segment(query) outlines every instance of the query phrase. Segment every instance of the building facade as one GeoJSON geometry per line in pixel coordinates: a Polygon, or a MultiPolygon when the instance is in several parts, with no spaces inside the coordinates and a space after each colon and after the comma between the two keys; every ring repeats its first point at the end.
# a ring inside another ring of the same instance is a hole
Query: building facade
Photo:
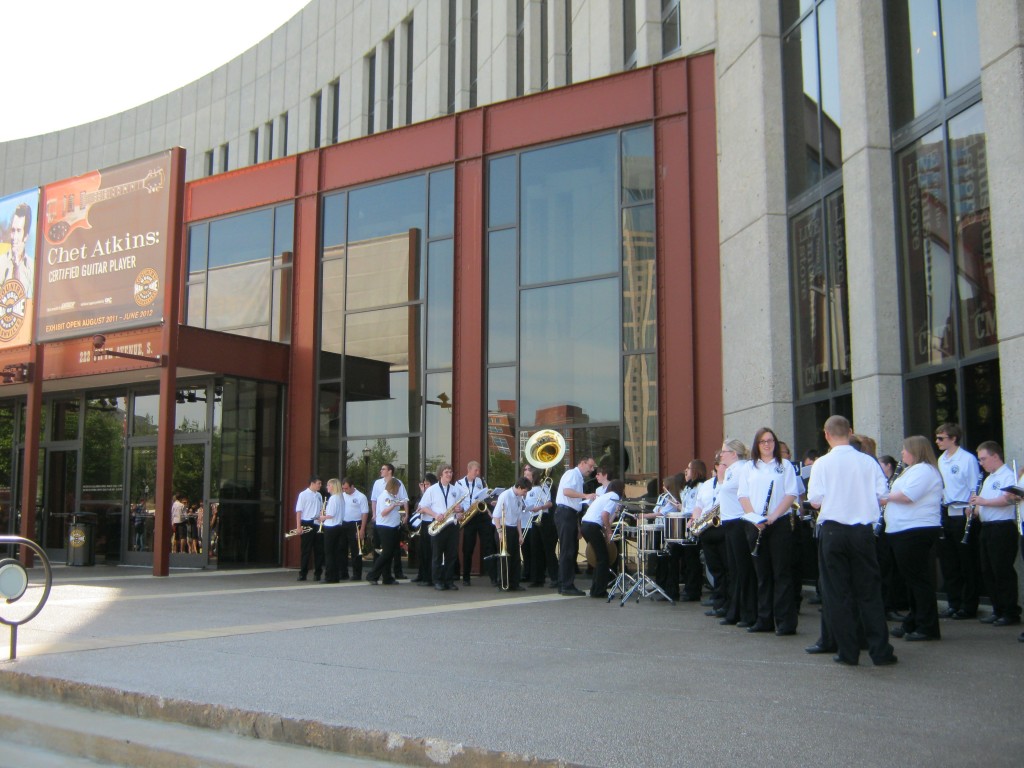
{"type": "MultiPolygon", "coordinates": [[[[38,520],[95,506],[105,510],[109,560],[147,563],[166,542],[145,527],[138,542],[131,508],[168,509],[135,462],[203,466],[173,483],[220,510],[218,541],[207,521],[203,553],[173,553],[176,561],[234,563],[288,563],[294,555],[282,539],[293,499],[311,469],[368,483],[382,462],[394,463],[408,486],[440,459],[483,460],[490,485],[509,484],[529,433],[548,427],[563,431],[570,447],[565,463],[591,453],[627,478],[633,496],[696,456],[709,460],[724,436],[748,440],[759,426],[770,424],[798,451],[821,447],[820,427],[828,413],[843,413],[891,454],[906,434],[929,434],[944,420],[962,423],[968,447],[988,438],[1005,442],[1008,458],[1021,455],[1018,343],[1024,312],[1008,293],[1019,265],[1021,183],[1012,170],[1024,149],[1024,3],[1012,1],[920,0],[883,3],[846,0],[434,0],[374,2],[315,0],[274,35],[196,83],[133,110],[87,125],[0,145],[4,194],[181,145],[186,151],[175,338],[166,342],[175,378],[159,388],[131,368],[105,380],[78,374],[47,377],[36,399],[13,384],[0,390],[0,416],[10,413],[8,528],[19,525],[14,499],[39,477],[38,520]],[[87,482],[85,462],[102,419],[128,425],[100,480],[87,482]],[[144,411],[155,403],[176,426],[172,447],[159,451],[144,411]],[[29,476],[24,422],[44,420],[38,469],[29,476]],[[86,417],[73,434],[54,431],[71,407],[86,417]]],[[[1,355],[40,354],[36,344],[1,355]]]]}

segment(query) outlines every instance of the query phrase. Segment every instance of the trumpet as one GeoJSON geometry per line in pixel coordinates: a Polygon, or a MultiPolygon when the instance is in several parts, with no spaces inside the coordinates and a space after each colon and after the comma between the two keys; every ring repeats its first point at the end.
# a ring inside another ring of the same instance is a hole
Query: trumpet
{"type": "Polygon", "coordinates": [[[436,536],[446,527],[456,521],[456,515],[461,506],[462,502],[469,496],[469,490],[447,508],[447,510],[442,517],[433,521],[428,528],[428,534],[431,536],[436,536]]]}
{"type": "Polygon", "coordinates": [[[287,539],[307,533],[311,532],[313,530],[311,526],[301,526],[301,528],[297,528],[287,531],[285,535],[285,539],[287,539]]]}
{"type": "Polygon", "coordinates": [[[485,488],[479,500],[472,504],[464,516],[461,522],[459,522],[459,527],[463,528],[473,517],[482,512],[487,512],[488,508],[486,500],[492,493],[492,489],[485,488]]]}

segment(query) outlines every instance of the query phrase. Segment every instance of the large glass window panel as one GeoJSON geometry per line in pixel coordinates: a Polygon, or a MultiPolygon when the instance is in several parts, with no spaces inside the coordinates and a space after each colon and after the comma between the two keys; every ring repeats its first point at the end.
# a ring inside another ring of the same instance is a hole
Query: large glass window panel
{"type": "Polygon", "coordinates": [[[964,392],[963,427],[974,449],[981,440],[993,440],[1002,445],[1004,441],[999,361],[991,360],[962,368],[962,377],[964,392]]]}
{"type": "Polygon", "coordinates": [[[618,205],[617,179],[618,153],[617,135],[611,134],[527,152],[521,156],[521,259],[521,283],[525,285],[619,272],[618,205]]]}
{"type": "Polygon", "coordinates": [[[656,280],[655,215],[653,204],[623,209],[623,247],[622,348],[627,352],[647,350],[655,348],[657,331],[656,280]]]}
{"type": "Polygon", "coordinates": [[[643,487],[641,494],[646,492],[646,481],[658,477],[658,449],[659,443],[657,369],[656,357],[652,354],[628,355],[623,358],[623,423],[624,433],[623,474],[615,476],[624,478],[629,484],[643,487]]]}
{"type": "Polygon", "coordinates": [[[821,104],[822,151],[823,176],[841,168],[842,159],[841,138],[841,115],[839,85],[839,50],[836,14],[836,0],[825,0],[818,7],[818,28],[821,104]]]}
{"type": "Polygon", "coordinates": [[[190,387],[179,387],[176,392],[175,431],[179,433],[190,433],[205,432],[207,428],[207,388],[203,386],[194,386],[190,387]]]}
{"type": "Polygon", "coordinates": [[[203,328],[206,324],[206,286],[205,282],[193,282],[188,284],[187,289],[187,308],[186,323],[191,326],[203,328]]]}
{"type": "Polygon", "coordinates": [[[795,335],[794,343],[797,390],[800,397],[827,389],[829,385],[828,322],[829,305],[824,243],[820,205],[816,204],[791,219],[790,225],[790,252],[792,256],[792,281],[794,293],[795,335]]]}
{"type": "Polygon", "coordinates": [[[516,164],[517,158],[513,155],[490,160],[488,164],[488,226],[494,227],[516,224],[516,164]]]}
{"type": "Polygon", "coordinates": [[[340,378],[342,369],[343,339],[345,308],[345,259],[324,260],[322,266],[320,346],[321,350],[320,375],[322,379],[340,378]]]}
{"type": "Polygon", "coordinates": [[[431,401],[425,404],[425,454],[427,467],[435,466],[440,461],[450,460],[452,453],[452,409],[441,407],[439,397],[443,394],[450,398],[452,394],[452,374],[448,372],[427,375],[426,400],[431,401]]]}
{"type": "Polygon", "coordinates": [[[319,391],[317,432],[318,436],[318,471],[330,477],[337,474],[341,465],[339,452],[342,432],[341,419],[342,415],[341,410],[342,404],[340,383],[322,384],[319,391]]]}
{"type": "Polygon", "coordinates": [[[519,453],[516,437],[516,402],[515,398],[516,376],[516,367],[489,368],[487,376],[487,476],[495,483],[499,482],[499,478],[511,465],[513,474],[519,453]]]}
{"type": "Polygon", "coordinates": [[[945,165],[942,128],[929,133],[897,156],[898,191],[900,199],[900,209],[904,286],[904,311],[909,364],[912,369],[952,358],[955,353],[953,303],[953,267],[949,244],[948,208],[945,187],[945,165]]]}
{"type": "Polygon", "coordinates": [[[447,169],[431,173],[429,177],[430,190],[429,205],[429,223],[428,236],[432,239],[453,235],[454,225],[454,170],[447,169]]]}
{"type": "MultiPolygon", "coordinates": [[[[239,327],[268,326],[270,321],[271,271],[270,262],[268,258],[260,262],[210,270],[208,274],[208,289],[209,295],[206,328],[213,330],[218,330],[239,327]]],[[[267,335],[265,330],[263,338],[267,335]]]]}
{"type": "Polygon", "coordinates": [[[103,396],[93,396],[86,400],[86,414],[83,443],[84,454],[89,459],[83,463],[83,498],[102,499],[121,499],[124,470],[124,451],[127,416],[127,398],[112,394],[103,396]]]}
{"type": "Polygon", "coordinates": [[[487,320],[487,358],[489,363],[512,362],[516,356],[516,253],[516,230],[510,229],[491,233],[488,240],[488,269],[487,273],[488,287],[487,320]]]}
{"type": "Polygon", "coordinates": [[[949,143],[954,231],[957,265],[957,283],[959,302],[961,353],[965,355],[995,345],[997,340],[993,254],[988,182],[984,108],[980,102],[949,122],[949,143]]]}
{"type": "Polygon", "coordinates": [[[189,226],[189,273],[203,273],[207,268],[209,226],[208,222],[189,226]]]}
{"type": "Polygon", "coordinates": [[[275,342],[288,343],[291,339],[291,303],[293,270],[290,266],[273,270],[272,274],[273,286],[271,311],[272,311],[270,335],[270,340],[275,342]]]}
{"type": "Polygon", "coordinates": [[[906,431],[910,434],[930,435],[938,425],[948,422],[960,424],[960,415],[956,379],[956,371],[951,369],[907,380],[905,392],[905,402],[907,410],[906,431]]]}
{"type": "Polygon", "coordinates": [[[347,404],[346,433],[350,435],[389,434],[419,431],[421,401],[419,356],[420,322],[420,308],[413,306],[369,312],[349,314],[347,318],[345,389],[347,404]]]}
{"type": "Polygon", "coordinates": [[[622,135],[622,203],[627,204],[653,200],[655,183],[653,130],[649,125],[641,128],[625,131],[622,135]]]}
{"type": "Polygon", "coordinates": [[[618,279],[608,279],[527,290],[521,293],[521,313],[520,412],[525,424],[600,422],[618,422],[620,418],[620,388],[617,357],[613,352],[620,331],[618,279]]]}
{"type": "Polygon", "coordinates": [[[942,97],[942,58],[937,0],[896,0],[887,4],[888,16],[889,58],[891,101],[894,127],[900,127],[938,104],[942,97]]]}
{"type": "MultiPolygon", "coordinates": [[[[412,496],[417,489],[411,471],[418,472],[421,464],[420,441],[417,437],[372,437],[364,439],[355,439],[347,441],[343,446],[345,461],[343,474],[353,480],[369,498],[374,481],[380,476],[380,467],[387,462],[395,467],[395,475],[405,486],[408,493],[412,496]]],[[[435,467],[427,465],[427,471],[434,471],[435,467]]],[[[451,460],[445,457],[446,463],[451,460]]]]}
{"type": "Polygon", "coordinates": [[[210,268],[271,258],[273,251],[273,229],[274,209],[263,209],[210,222],[209,253],[209,264],[210,268]]]}
{"type": "Polygon", "coordinates": [[[139,551],[152,552],[156,510],[155,502],[156,484],[156,447],[134,447],[131,451],[130,501],[131,505],[131,551],[139,551]]]}
{"type": "MultiPolygon", "coordinates": [[[[13,453],[12,448],[15,443],[15,410],[12,403],[0,405],[0,446],[4,446],[0,453],[0,535],[15,533],[17,524],[16,516],[13,511],[20,505],[15,498],[17,492],[13,469],[13,453]]],[[[7,555],[13,554],[6,548],[2,548],[0,553],[7,555]]]]}
{"type": "Polygon", "coordinates": [[[347,303],[350,310],[384,306],[408,302],[417,298],[417,267],[418,239],[416,231],[402,231],[396,233],[351,243],[348,248],[347,303]]]}
{"type": "Polygon", "coordinates": [[[427,317],[427,369],[434,369],[452,367],[452,332],[454,320],[453,294],[451,288],[454,281],[453,268],[453,241],[449,240],[430,243],[428,257],[429,286],[426,305],[427,317]]]}
{"type": "Polygon", "coordinates": [[[273,255],[278,255],[284,252],[293,252],[294,248],[293,240],[294,222],[294,204],[286,204],[278,206],[275,210],[274,241],[273,255]]]}
{"type": "Polygon", "coordinates": [[[78,438],[80,425],[80,404],[78,398],[73,399],[57,400],[52,403],[53,415],[53,427],[52,440],[74,440],[78,438]]]}
{"type": "Polygon", "coordinates": [[[799,406],[794,409],[795,425],[793,456],[794,460],[799,460],[806,451],[813,449],[822,454],[826,453],[829,447],[824,438],[823,431],[824,423],[833,412],[828,399],[799,406]]]}
{"type": "Polygon", "coordinates": [[[819,93],[817,50],[817,32],[813,14],[803,21],[800,26],[783,40],[783,77],[785,117],[784,121],[787,193],[790,198],[795,197],[819,181],[821,177],[821,155],[819,143],[818,105],[819,93]]]}
{"type": "Polygon", "coordinates": [[[828,257],[831,360],[831,370],[834,386],[851,383],[851,358],[847,266],[845,243],[845,217],[843,193],[841,189],[825,200],[826,228],[826,244],[828,257]]]}
{"type": "Polygon", "coordinates": [[[781,13],[783,29],[787,28],[812,7],[814,0],[781,0],[781,13]]]}
{"type": "Polygon", "coordinates": [[[135,395],[133,402],[132,435],[138,437],[155,435],[159,426],[159,393],[144,394],[140,393],[135,395]]]}
{"type": "Polygon", "coordinates": [[[946,94],[952,94],[980,78],[979,32],[977,23],[978,13],[975,0],[942,0],[941,5],[942,31],[942,44],[946,82],[946,94]]]}
{"type": "Polygon", "coordinates": [[[323,227],[322,241],[326,259],[328,250],[337,246],[343,246],[345,242],[345,230],[347,197],[345,192],[324,197],[322,205],[323,227]]]}
{"type": "Polygon", "coordinates": [[[372,240],[406,232],[411,229],[424,230],[426,221],[426,191],[425,176],[421,175],[354,190],[349,193],[348,240],[350,244],[360,241],[372,240]]]}

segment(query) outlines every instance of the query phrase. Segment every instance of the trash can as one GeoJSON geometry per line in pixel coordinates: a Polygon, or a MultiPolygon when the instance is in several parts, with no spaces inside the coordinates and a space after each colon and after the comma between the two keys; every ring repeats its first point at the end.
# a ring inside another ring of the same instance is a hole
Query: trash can
{"type": "Polygon", "coordinates": [[[95,523],[79,518],[74,518],[69,528],[67,546],[67,566],[95,566],[95,523]]]}

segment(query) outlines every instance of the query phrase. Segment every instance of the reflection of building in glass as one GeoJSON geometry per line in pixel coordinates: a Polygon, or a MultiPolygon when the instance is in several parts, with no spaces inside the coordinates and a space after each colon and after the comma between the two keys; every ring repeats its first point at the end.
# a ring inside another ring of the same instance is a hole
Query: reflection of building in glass
{"type": "Polygon", "coordinates": [[[487,437],[488,445],[488,453],[498,452],[516,459],[513,453],[513,449],[516,444],[515,435],[515,400],[498,400],[498,410],[488,411],[487,437]]]}

